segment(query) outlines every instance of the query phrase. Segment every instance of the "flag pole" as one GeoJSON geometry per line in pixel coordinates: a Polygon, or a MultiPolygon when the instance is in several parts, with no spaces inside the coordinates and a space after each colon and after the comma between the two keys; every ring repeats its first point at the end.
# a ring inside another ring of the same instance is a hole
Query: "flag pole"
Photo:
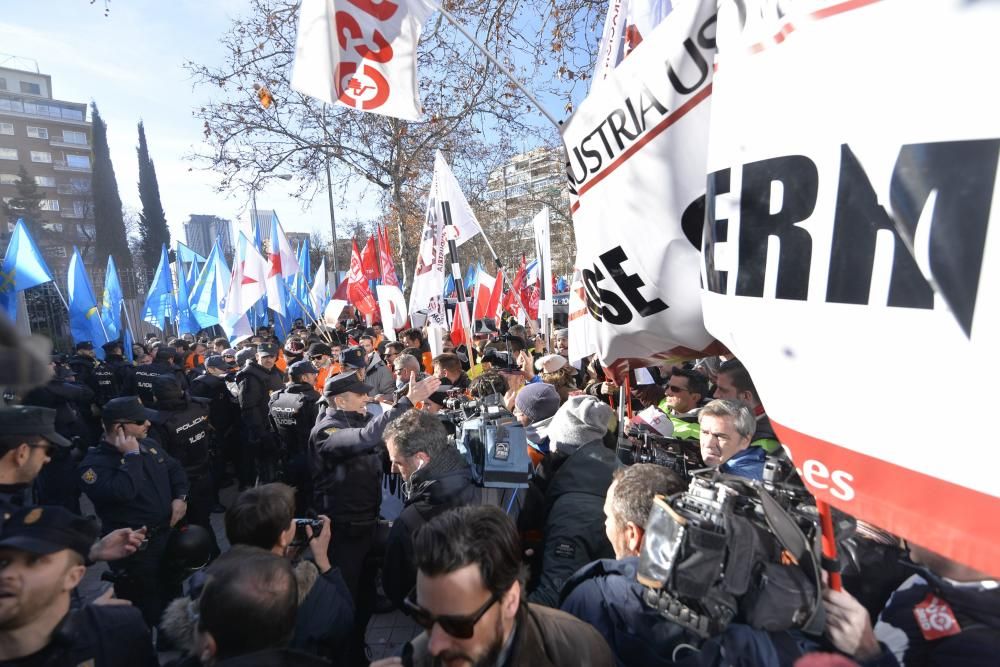
{"type": "Polygon", "coordinates": [[[322,335],[326,338],[327,342],[332,344],[332,339],[328,332],[328,326],[324,323],[322,323],[310,313],[308,308],[302,302],[292,291],[287,291],[288,295],[292,297],[295,302],[302,308],[303,312],[317,327],[322,335]]]}
{"type": "Polygon", "coordinates": [[[434,0],[428,0],[428,5],[440,11],[446,20],[450,23],[480,51],[485,55],[490,62],[494,65],[509,79],[511,83],[523,93],[556,129],[560,130],[561,125],[536,98],[533,94],[524,87],[519,80],[486,49],[457,19],[434,0]]]}
{"type": "Polygon", "coordinates": [[[466,307],[466,295],[458,261],[457,245],[455,239],[458,235],[458,230],[452,223],[449,206],[444,205],[443,210],[445,221],[445,235],[448,243],[452,272],[456,285],[457,302],[456,308],[459,312],[462,328],[466,338],[466,344],[470,364],[475,364],[475,357],[472,332],[469,320],[469,314],[466,307]]]}

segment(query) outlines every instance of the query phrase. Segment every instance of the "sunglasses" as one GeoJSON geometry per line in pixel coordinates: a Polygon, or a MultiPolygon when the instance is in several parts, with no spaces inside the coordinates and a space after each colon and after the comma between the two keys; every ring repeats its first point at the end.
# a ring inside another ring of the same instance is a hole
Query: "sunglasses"
{"type": "Polygon", "coordinates": [[[677,393],[686,392],[690,389],[683,387],[679,387],[675,385],[667,385],[665,389],[669,392],[677,393]]]}
{"type": "Polygon", "coordinates": [[[416,592],[415,587],[404,600],[404,610],[422,627],[429,632],[435,624],[439,624],[444,632],[457,639],[468,639],[473,637],[475,626],[478,622],[492,606],[502,597],[503,593],[495,593],[476,611],[469,615],[463,616],[447,615],[435,616],[415,602],[416,592]]]}
{"type": "Polygon", "coordinates": [[[315,355],[310,357],[310,360],[314,361],[321,360],[327,355],[315,355]]]}

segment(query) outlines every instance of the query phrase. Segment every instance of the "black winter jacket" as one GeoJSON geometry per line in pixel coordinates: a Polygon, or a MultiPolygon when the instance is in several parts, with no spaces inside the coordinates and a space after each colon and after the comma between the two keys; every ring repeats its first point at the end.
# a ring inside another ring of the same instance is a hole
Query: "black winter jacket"
{"type": "Polygon", "coordinates": [[[245,431],[252,440],[258,440],[269,432],[268,425],[268,404],[270,393],[281,389],[284,385],[281,372],[275,368],[267,370],[252,360],[235,376],[238,387],[238,399],[243,427],[245,431]]]}
{"type": "Polygon", "coordinates": [[[475,503],[478,495],[473,484],[471,471],[466,459],[452,446],[444,455],[431,460],[428,465],[412,474],[410,482],[412,486],[401,513],[394,523],[388,537],[382,579],[385,593],[400,610],[404,599],[416,584],[416,571],[413,538],[419,528],[436,516],[449,509],[475,503]]]}

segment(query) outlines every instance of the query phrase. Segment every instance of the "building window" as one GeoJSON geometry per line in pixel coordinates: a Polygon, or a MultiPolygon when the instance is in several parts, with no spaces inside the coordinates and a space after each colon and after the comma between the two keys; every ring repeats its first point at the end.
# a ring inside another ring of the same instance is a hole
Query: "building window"
{"type": "Polygon", "coordinates": [[[13,185],[17,184],[18,180],[18,176],[14,174],[0,174],[0,185],[13,185]]]}
{"type": "Polygon", "coordinates": [[[62,108],[61,113],[62,118],[71,120],[84,121],[84,112],[78,109],[62,108]]]}
{"type": "Polygon", "coordinates": [[[4,98],[0,98],[0,110],[19,112],[24,112],[23,103],[19,100],[15,100],[4,98]]]}
{"type": "Polygon", "coordinates": [[[39,201],[39,208],[42,210],[57,212],[60,211],[60,207],[59,200],[55,199],[44,199],[39,201]]]}
{"type": "Polygon", "coordinates": [[[63,136],[62,141],[65,143],[69,143],[81,145],[87,145],[87,137],[84,132],[63,130],[63,136]]]}
{"type": "Polygon", "coordinates": [[[0,134],[9,135],[14,135],[14,126],[12,123],[0,122],[0,134]]]}
{"type": "Polygon", "coordinates": [[[96,232],[95,225],[91,223],[81,223],[79,226],[80,234],[86,238],[94,238],[96,232]]]}
{"type": "Polygon", "coordinates": [[[80,168],[90,168],[89,156],[67,154],[66,157],[67,164],[69,167],[80,168]]]}
{"type": "Polygon", "coordinates": [[[17,150],[13,148],[8,148],[0,147],[0,159],[11,160],[18,160],[17,150]]]}
{"type": "Polygon", "coordinates": [[[46,151],[30,151],[30,157],[32,162],[45,163],[52,163],[52,158],[51,153],[46,151]]]}
{"type": "Polygon", "coordinates": [[[73,201],[73,209],[74,215],[81,217],[85,216],[86,210],[86,203],[82,201],[73,201]]]}
{"type": "Polygon", "coordinates": [[[55,187],[56,185],[55,176],[35,176],[34,179],[37,186],[44,187],[55,187]]]}
{"type": "Polygon", "coordinates": [[[45,139],[49,139],[49,134],[47,128],[28,126],[27,129],[27,133],[28,137],[34,138],[45,139]]]}
{"type": "Polygon", "coordinates": [[[67,257],[67,249],[63,246],[53,246],[44,249],[44,253],[52,257],[56,257],[63,258],[67,257]]]}
{"type": "Polygon", "coordinates": [[[42,229],[49,232],[59,233],[63,232],[63,223],[42,223],[42,229]]]}
{"type": "Polygon", "coordinates": [[[41,95],[41,89],[39,84],[30,82],[20,81],[20,89],[22,93],[30,94],[35,95],[41,95]]]}

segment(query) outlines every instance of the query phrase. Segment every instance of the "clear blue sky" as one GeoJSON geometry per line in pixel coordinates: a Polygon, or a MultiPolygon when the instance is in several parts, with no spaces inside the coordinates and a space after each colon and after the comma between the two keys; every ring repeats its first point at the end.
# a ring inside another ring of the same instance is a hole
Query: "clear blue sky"
{"type": "MultiPolygon", "coordinates": [[[[212,214],[232,219],[249,217],[248,195],[242,192],[230,197],[214,192],[215,177],[198,163],[184,158],[201,142],[202,125],[190,115],[193,108],[208,99],[209,89],[195,88],[182,64],[190,59],[202,63],[222,63],[224,54],[218,42],[233,18],[247,11],[248,0],[172,0],[163,3],[146,0],[114,0],[106,18],[102,0],[91,5],[88,0],[4,0],[0,20],[0,52],[36,60],[40,71],[51,76],[55,98],[80,102],[96,101],[108,127],[110,148],[123,204],[139,210],[136,123],[143,119],[150,150],[156,168],[162,201],[173,238],[184,241],[182,224],[191,213],[212,214]]],[[[321,193],[304,212],[300,201],[289,198],[285,184],[279,181],[258,194],[257,207],[277,209],[286,231],[320,231],[329,236],[329,211],[326,197],[321,193]]],[[[350,218],[370,218],[375,212],[375,194],[358,191],[349,206],[337,203],[340,223],[350,218]]]]}

